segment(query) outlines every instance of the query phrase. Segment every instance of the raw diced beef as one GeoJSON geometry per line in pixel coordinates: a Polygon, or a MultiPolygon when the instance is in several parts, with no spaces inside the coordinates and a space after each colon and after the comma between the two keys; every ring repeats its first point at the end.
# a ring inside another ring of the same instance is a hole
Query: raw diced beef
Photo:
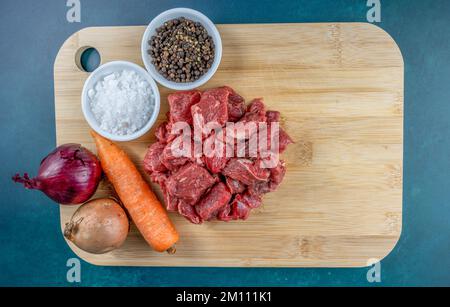
{"type": "Polygon", "coordinates": [[[272,111],[270,110],[266,112],[266,120],[268,123],[275,122],[279,122],[280,120],[280,112],[276,111],[272,111]]]}
{"type": "Polygon", "coordinates": [[[167,143],[168,134],[167,127],[168,122],[163,122],[156,128],[155,135],[157,139],[160,143],[167,143]]]}
{"type": "Polygon", "coordinates": [[[252,121],[257,122],[266,122],[266,112],[264,103],[262,99],[263,98],[257,98],[252,101],[247,108],[247,111],[241,119],[240,121],[243,122],[248,122],[252,121]]]}
{"type": "Polygon", "coordinates": [[[226,156],[226,143],[224,143],[223,139],[216,138],[216,134],[212,134],[203,142],[205,156],[204,154],[203,159],[204,163],[209,170],[213,173],[218,173],[224,168],[227,163],[228,159],[226,156]],[[220,148],[216,148],[216,142],[220,142],[222,145],[222,150],[223,151],[219,152],[220,148]]]}
{"type": "Polygon", "coordinates": [[[259,195],[257,196],[270,192],[271,190],[270,185],[270,181],[259,181],[261,182],[256,182],[248,186],[248,192],[252,195],[259,195]]]}
{"type": "Polygon", "coordinates": [[[246,193],[242,194],[237,194],[231,204],[229,208],[224,209],[218,213],[217,217],[221,220],[225,221],[241,219],[243,220],[247,219],[250,213],[251,209],[256,208],[260,206],[262,201],[260,196],[256,195],[253,195],[246,193]]]}
{"type": "Polygon", "coordinates": [[[201,199],[197,205],[195,205],[195,209],[200,218],[204,220],[208,220],[216,216],[218,211],[223,207],[227,205],[231,198],[231,194],[228,190],[225,184],[221,182],[219,182],[201,199]]]}
{"type": "Polygon", "coordinates": [[[239,219],[246,220],[250,214],[251,208],[250,208],[242,202],[236,199],[232,202],[231,207],[231,218],[235,220],[239,219]]]}
{"type": "Polygon", "coordinates": [[[215,218],[220,221],[243,220],[247,219],[251,210],[260,206],[263,194],[276,190],[283,179],[286,171],[285,163],[277,157],[293,141],[285,131],[279,127],[278,132],[273,139],[279,141],[278,151],[271,143],[272,140],[270,130],[271,123],[280,123],[280,112],[271,110],[267,111],[262,98],[256,98],[246,107],[244,99],[229,87],[226,86],[201,92],[196,90],[177,92],[168,96],[170,111],[166,113],[167,121],[160,124],[155,131],[157,142],[149,147],[144,159],[144,169],[149,173],[151,181],[160,185],[167,210],[177,212],[191,222],[197,224],[215,218]],[[183,130],[175,131],[172,127],[178,122],[188,123],[192,133],[199,128],[206,128],[199,139],[187,134],[183,134],[183,130]],[[253,139],[254,133],[261,133],[262,123],[267,123],[267,148],[270,152],[263,152],[258,140],[253,139]],[[174,147],[187,145],[192,146],[190,150],[174,147]],[[227,121],[235,122],[235,128],[230,125],[225,126],[227,121]],[[216,126],[204,125],[215,121],[216,126]],[[218,144],[222,144],[222,152],[219,152],[218,144]],[[246,131],[253,126],[254,130],[246,131]],[[202,148],[201,152],[194,151],[202,148]],[[180,142],[180,137],[185,138],[180,142]]]}
{"type": "Polygon", "coordinates": [[[204,163],[206,166],[211,172],[215,174],[220,172],[225,166],[227,163],[227,158],[225,157],[218,157],[212,156],[214,157],[208,157],[204,156],[203,159],[204,163]]]}
{"type": "MultiPolygon", "coordinates": [[[[286,149],[288,145],[293,143],[293,141],[285,131],[279,126],[279,132],[278,136],[279,144],[279,153],[283,153],[286,149]]],[[[270,123],[275,122],[280,122],[280,113],[277,111],[268,111],[267,110],[266,115],[268,126],[268,137],[270,140],[270,123]]]]}
{"type": "Polygon", "coordinates": [[[227,122],[228,118],[228,98],[229,92],[225,89],[220,88],[208,90],[203,93],[199,102],[191,107],[192,119],[193,117],[194,125],[198,128],[204,127],[208,123],[213,122],[218,124],[219,126],[223,126],[227,122]]]}
{"type": "Polygon", "coordinates": [[[186,122],[191,125],[192,123],[191,106],[199,102],[201,97],[200,91],[194,90],[192,91],[184,91],[173,93],[168,96],[168,101],[170,109],[170,120],[172,123],[181,122],[186,122]]]}
{"type": "Polygon", "coordinates": [[[172,171],[176,170],[181,166],[187,163],[190,159],[191,158],[187,157],[175,155],[172,149],[172,143],[168,143],[164,148],[163,153],[162,151],[161,161],[168,170],[172,170],[172,171]]]}
{"type": "Polygon", "coordinates": [[[182,167],[166,180],[166,188],[169,193],[183,200],[192,205],[196,203],[206,190],[214,184],[216,180],[206,169],[194,163],[188,163],[182,167]]]}
{"type": "Polygon", "coordinates": [[[261,206],[262,200],[260,196],[261,195],[252,195],[248,193],[238,195],[242,197],[239,199],[249,207],[253,209],[253,208],[257,208],[261,206]]]}
{"type": "Polygon", "coordinates": [[[231,203],[229,203],[223,207],[218,211],[217,216],[216,216],[218,220],[223,221],[229,221],[233,219],[231,215],[230,216],[231,208],[231,203]]]}
{"type": "Polygon", "coordinates": [[[172,124],[166,121],[162,123],[156,128],[155,135],[157,139],[160,143],[166,144],[173,141],[173,139],[175,139],[177,135],[171,133],[172,128],[172,124]]]}
{"type": "Polygon", "coordinates": [[[228,101],[228,120],[232,122],[235,122],[239,120],[244,114],[246,109],[245,108],[245,100],[239,95],[231,88],[227,86],[221,87],[225,89],[229,92],[228,101]]]}
{"type": "Polygon", "coordinates": [[[246,185],[250,185],[256,182],[261,181],[267,181],[270,174],[269,169],[259,168],[259,161],[254,161],[247,159],[231,158],[223,170],[223,174],[229,177],[239,181],[246,185]]]}
{"type": "Polygon", "coordinates": [[[165,189],[163,189],[164,195],[164,200],[166,205],[166,209],[169,211],[174,212],[178,211],[178,209],[179,199],[174,196],[173,196],[165,189]]]}
{"type": "Polygon", "coordinates": [[[287,133],[280,127],[279,130],[279,152],[280,154],[284,152],[289,144],[295,143],[293,141],[287,133]]]}
{"type": "Polygon", "coordinates": [[[236,220],[239,219],[246,220],[248,217],[250,213],[251,209],[247,204],[243,202],[241,196],[238,194],[235,198],[231,204],[231,210],[230,214],[232,218],[232,219],[236,220]]]}
{"type": "Polygon", "coordinates": [[[244,184],[237,180],[233,179],[229,177],[225,177],[227,187],[228,187],[232,194],[242,193],[245,189],[246,187],[244,184]]]}
{"type": "Polygon", "coordinates": [[[150,177],[151,181],[158,184],[162,187],[164,187],[166,181],[168,177],[168,175],[167,173],[157,172],[152,172],[150,175],[150,177]]]}
{"type": "Polygon", "coordinates": [[[244,138],[240,139],[237,139],[234,144],[235,144],[234,149],[235,157],[242,158],[250,158],[249,151],[249,141],[244,138]]]}
{"type": "Polygon", "coordinates": [[[246,130],[242,130],[242,126],[239,131],[237,128],[235,131],[235,136],[238,140],[251,138],[258,131],[259,123],[263,123],[266,122],[266,115],[265,106],[262,98],[258,98],[253,100],[247,108],[246,112],[238,122],[242,124],[246,124],[245,129],[246,130]]]}
{"type": "Polygon", "coordinates": [[[150,146],[149,146],[148,150],[144,158],[144,162],[143,162],[145,170],[150,173],[157,172],[165,172],[167,169],[164,165],[161,160],[161,157],[165,147],[165,145],[160,143],[154,143],[150,146]]]}
{"type": "Polygon", "coordinates": [[[196,212],[194,207],[186,202],[181,200],[180,200],[178,204],[178,212],[187,219],[191,222],[195,224],[201,224],[202,222],[201,218],[199,216],[196,212]]]}
{"type": "Polygon", "coordinates": [[[270,172],[269,181],[261,182],[256,182],[248,187],[248,192],[252,195],[261,195],[270,192],[275,191],[283,180],[286,170],[284,161],[280,160],[276,167],[268,169],[270,172]]]}
{"type": "Polygon", "coordinates": [[[194,162],[198,165],[202,167],[205,167],[204,158],[204,156],[200,157],[198,157],[193,159],[193,163],[194,162]]]}
{"type": "Polygon", "coordinates": [[[276,188],[282,181],[285,175],[286,170],[285,166],[285,162],[282,160],[280,160],[278,164],[275,168],[271,168],[270,171],[270,178],[271,188],[276,188]]]}
{"type": "Polygon", "coordinates": [[[283,153],[286,149],[288,145],[293,143],[293,141],[285,131],[279,126],[278,129],[278,133],[274,133],[273,137],[272,134],[271,125],[270,121],[267,126],[267,148],[268,150],[272,148],[272,139],[274,140],[278,140],[278,153],[283,153]]]}
{"type": "Polygon", "coordinates": [[[249,139],[252,137],[258,132],[259,122],[251,121],[246,121],[242,119],[236,123],[234,127],[230,125],[226,130],[228,134],[228,139],[232,137],[236,140],[236,142],[244,141],[249,139]]]}

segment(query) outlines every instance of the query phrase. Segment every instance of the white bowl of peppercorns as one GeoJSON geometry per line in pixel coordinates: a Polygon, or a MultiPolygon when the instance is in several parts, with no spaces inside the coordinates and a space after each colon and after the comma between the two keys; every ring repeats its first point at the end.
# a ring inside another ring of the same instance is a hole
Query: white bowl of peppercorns
{"type": "Polygon", "coordinates": [[[168,88],[176,90],[187,90],[199,87],[208,81],[214,74],[218,68],[222,55],[222,45],[219,32],[211,20],[200,12],[186,8],[175,8],[161,13],[151,21],[144,33],[141,46],[142,58],[146,69],[157,82],[168,88]]]}

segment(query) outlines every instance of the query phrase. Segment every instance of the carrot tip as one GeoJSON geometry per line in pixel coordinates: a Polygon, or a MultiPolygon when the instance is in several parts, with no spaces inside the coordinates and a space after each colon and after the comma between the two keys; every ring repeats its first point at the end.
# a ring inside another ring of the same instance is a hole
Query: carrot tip
{"type": "Polygon", "coordinates": [[[174,245],[172,246],[165,251],[169,254],[175,254],[176,252],[176,246],[174,245]]]}

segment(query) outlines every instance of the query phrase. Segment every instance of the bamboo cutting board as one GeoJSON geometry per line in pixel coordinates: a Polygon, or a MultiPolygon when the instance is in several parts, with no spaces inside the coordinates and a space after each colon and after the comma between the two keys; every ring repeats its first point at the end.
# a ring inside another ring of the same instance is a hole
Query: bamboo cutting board
{"type": "MultiPolygon", "coordinates": [[[[218,25],[223,41],[223,58],[219,69],[215,75],[203,88],[230,85],[247,100],[263,96],[269,108],[279,110],[282,115],[282,125],[296,142],[283,154],[287,164],[287,174],[279,190],[265,196],[262,208],[252,214],[247,221],[206,223],[195,226],[176,214],[170,214],[181,236],[176,255],[154,252],[146,244],[134,227],[122,249],[103,255],[90,255],[69,244],[76,254],[88,262],[100,265],[155,266],[310,267],[353,267],[366,266],[370,258],[382,259],[393,249],[401,234],[402,212],[403,93],[403,60],[399,49],[391,37],[378,27],[363,23],[288,24],[218,25]]],[[[88,46],[96,47],[100,54],[102,63],[117,60],[128,60],[142,65],[139,45],[145,26],[85,28],[69,37],[58,53],[54,67],[55,89],[56,131],[58,145],[71,142],[80,143],[95,152],[94,144],[88,133],[89,128],[81,112],[81,92],[83,84],[89,74],[79,69],[79,54],[88,46]]],[[[140,168],[147,146],[155,140],[152,131],[136,141],[120,144],[140,168]]],[[[168,109],[166,98],[170,91],[160,86],[161,96],[160,123],[168,109]]],[[[69,219],[77,206],[61,206],[61,228],[69,219]]],[[[103,182],[96,196],[109,195],[110,187],[103,182]]]]}

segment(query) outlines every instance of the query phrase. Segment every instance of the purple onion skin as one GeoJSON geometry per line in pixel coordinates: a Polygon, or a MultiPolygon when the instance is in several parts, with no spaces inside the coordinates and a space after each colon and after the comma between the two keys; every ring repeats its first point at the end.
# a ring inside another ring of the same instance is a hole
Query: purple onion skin
{"type": "Polygon", "coordinates": [[[100,182],[102,170],[99,161],[95,155],[87,149],[78,144],[65,144],[58,147],[42,160],[40,166],[37,177],[31,179],[26,172],[22,178],[18,173],[12,178],[14,182],[22,183],[26,189],[35,189],[40,190],[57,203],[62,204],[78,204],[83,203],[93,196],[100,182]]]}

